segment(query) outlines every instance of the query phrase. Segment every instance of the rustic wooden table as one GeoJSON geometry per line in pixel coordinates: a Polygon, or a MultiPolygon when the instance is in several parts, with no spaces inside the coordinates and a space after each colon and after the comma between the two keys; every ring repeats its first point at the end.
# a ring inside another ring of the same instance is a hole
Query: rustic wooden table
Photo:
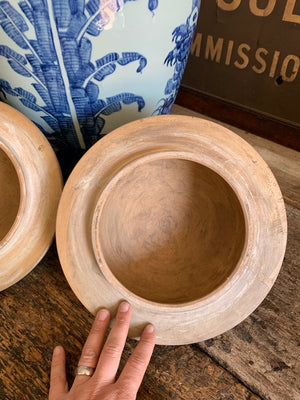
{"type": "MultiPolygon", "coordinates": [[[[270,166],[280,185],[286,205],[289,229],[286,256],[279,276],[269,295],[253,314],[232,330],[205,342],[182,346],[156,346],[151,362],[138,395],[138,399],[165,400],[171,399],[236,400],[300,400],[300,326],[299,322],[300,294],[300,251],[299,247],[300,229],[300,153],[235,128],[229,127],[253,145],[270,166]]],[[[44,258],[34,270],[20,282],[0,293],[0,400],[34,400],[47,399],[50,365],[53,346],[61,343],[67,351],[67,369],[70,382],[84,341],[94,318],[80,303],[71,290],[62,272],[54,244],[44,258]]],[[[200,116],[201,115],[175,105],[172,113],[200,116]]],[[[123,357],[124,363],[135,345],[134,340],[128,340],[123,357]]]]}

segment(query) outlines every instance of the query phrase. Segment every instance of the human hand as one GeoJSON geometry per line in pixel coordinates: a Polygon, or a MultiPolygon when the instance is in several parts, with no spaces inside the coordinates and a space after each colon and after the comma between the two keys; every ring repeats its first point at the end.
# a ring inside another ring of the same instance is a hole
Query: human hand
{"type": "Polygon", "coordinates": [[[117,380],[116,375],[127,336],[128,332],[131,314],[131,306],[126,302],[122,302],[119,307],[114,324],[104,345],[105,334],[109,324],[110,315],[108,310],[103,309],[98,312],[88,337],[82,351],[78,365],[90,367],[95,369],[93,376],[76,375],[74,382],[69,391],[66,378],[65,361],[65,353],[62,347],[58,346],[54,349],[51,368],[49,400],[134,400],[150,360],[153,350],[155,342],[155,328],[151,325],[147,325],[142,334],[140,340],[126,364],[117,380]]]}

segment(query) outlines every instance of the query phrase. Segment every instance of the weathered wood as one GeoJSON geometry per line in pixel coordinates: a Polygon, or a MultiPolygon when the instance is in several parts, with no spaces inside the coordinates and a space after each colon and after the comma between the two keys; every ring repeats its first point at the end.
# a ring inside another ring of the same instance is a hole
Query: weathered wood
{"type": "MultiPolygon", "coordinates": [[[[0,400],[42,400],[47,398],[52,351],[55,345],[62,344],[67,351],[67,367],[69,382],[72,383],[74,368],[77,364],[82,345],[88,333],[93,317],[81,304],[74,295],[63,275],[54,246],[52,247],[44,259],[31,274],[10,288],[0,293],[0,335],[1,339],[0,352],[0,400]]],[[[256,400],[261,399],[250,391],[229,373],[212,360],[197,347],[188,345],[177,347],[157,346],[138,396],[138,400],[164,400],[168,399],[197,400],[227,399],[244,400],[256,400]]],[[[128,340],[123,357],[123,364],[136,344],[135,340],[128,340]]]]}
{"type": "Polygon", "coordinates": [[[207,356],[193,346],[166,347],[162,346],[157,346],[155,350],[140,391],[137,400],[215,400],[219,399],[238,400],[258,400],[261,398],[252,393],[242,384],[229,375],[225,369],[221,369],[207,356]]]}
{"type": "Polygon", "coordinates": [[[242,323],[230,331],[211,340],[199,344],[200,348],[231,372],[256,393],[260,394],[264,399],[273,400],[300,400],[300,353],[299,349],[300,339],[300,268],[299,243],[300,211],[287,205],[289,229],[288,244],[284,263],[278,278],[270,293],[261,305],[242,323]]]}

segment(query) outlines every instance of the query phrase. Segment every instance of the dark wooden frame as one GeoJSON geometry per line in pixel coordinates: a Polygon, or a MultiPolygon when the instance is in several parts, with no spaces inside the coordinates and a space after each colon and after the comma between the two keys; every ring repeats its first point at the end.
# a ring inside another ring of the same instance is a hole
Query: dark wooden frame
{"type": "Polygon", "coordinates": [[[185,107],[234,126],[270,140],[290,148],[300,151],[300,128],[286,124],[278,120],[272,119],[256,112],[246,109],[225,101],[221,100],[209,95],[181,86],[177,95],[176,104],[185,107]]]}

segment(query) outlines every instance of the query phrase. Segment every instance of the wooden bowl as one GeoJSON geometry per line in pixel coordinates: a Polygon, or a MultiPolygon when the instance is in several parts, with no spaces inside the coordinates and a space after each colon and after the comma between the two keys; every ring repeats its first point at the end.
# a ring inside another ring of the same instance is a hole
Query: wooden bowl
{"type": "Polygon", "coordinates": [[[267,295],[277,277],[284,255],[286,243],[286,217],[281,192],[269,168],[253,148],[238,136],[221,126],[198,118],[179,116],[160,116],[145,119],[128,124],[112,132],[91,148],[74,169],[66,184],[59,206],[57,224],[57,246],[63,270],[73,290],[85,306],[94,314],[100,307],[107,307],[114,313],[119,302],[125,298],[133,305],[133,315],[130,332],[130,337],[138,337],[147,321],[153,323],[157,330],[157,344],[182,344],[200,341],[213,337],[233,327],[249,315],[267,295]]]}
{"type": "Polygon", "coordinates": [[[0,208],[0,290],[4,290],[25,276],[39,261],[48,249],[54,237],[56,214],[62,188],[62,181],[60,168],[55,155],[49,143],[36,126],[26,117],[16,110],[0,101],[0,185],[1,189],[0,208]]]}

